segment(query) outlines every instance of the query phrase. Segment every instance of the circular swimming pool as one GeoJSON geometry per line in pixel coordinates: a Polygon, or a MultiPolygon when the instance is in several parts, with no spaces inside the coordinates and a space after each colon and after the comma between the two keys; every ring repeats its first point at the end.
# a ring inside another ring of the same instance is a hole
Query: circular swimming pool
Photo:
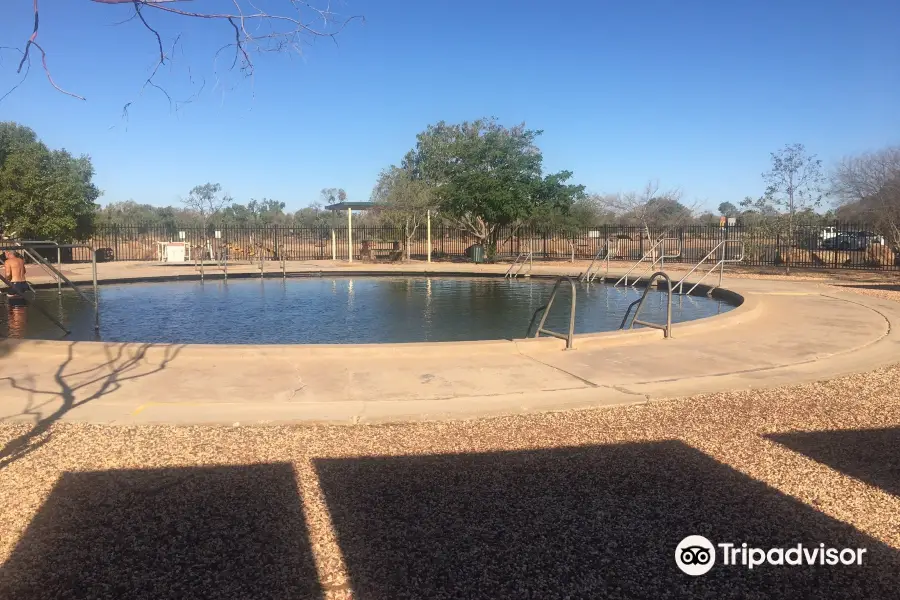
{"type": "MultiPolygon", "coordinates": [[[[101,329],[98,337],[93,330],[93,306],[66,291],[59,297],[55,289],[38,291],[42,306],[67,324],[72,332],[64,339],[152,343],[276,344],[342,344],[507,339],[524,337],[533,312],[547,302],[555,280],[530,278],[513,280],[479,277],[323,277],[287,279],[245,279],[140,283],[101,286],[101,329]]],[[[628,304],[640,297],[643,290],[596,284],[578,287],[575,333],[601,332],[618,329],[628,304]]],[[[62,339],[62,332],[34,309],[6,309],[0,310],[0,338],[62,339]]],[[[692,296],[674,296],[672,313],[674,322],[703,318],[730,310],[733,306],[721,300],[692,296]]],[[[545,326],[557,331],[568,330],[569,291],[562,287],[545,326]]],[[[665,294],[652,289],[641,318],[661,322],[665,314],[665,294]]]]}

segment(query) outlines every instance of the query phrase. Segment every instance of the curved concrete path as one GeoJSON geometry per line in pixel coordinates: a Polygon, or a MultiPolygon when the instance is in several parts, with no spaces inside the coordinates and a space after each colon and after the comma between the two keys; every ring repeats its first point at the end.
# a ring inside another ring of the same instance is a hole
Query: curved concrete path
{"type": "MultiPolygon", "coordinates": [[[[262,423],[308,421],[349,423],[472,417],[494,414],[578,408],[639,402],[711,392],[812,381],[893,364],[900,356],[900,304],[812,283],[727,279],[724,286],[743,295],[746,303],[730,313],[675,327],[673,339],[664,340],[658,331],[619,332],[579,337],[574,351],[563,351],[561,342],[552,339],[456,343],[353,346],[179,346],[71,342],[7,341],[0,344],[0,420],[57,420],[102,423],[262,423]]],[[[128,278],[112,269],[101,278],[116,280],[170,273],[145,265],[128,270],[128,278]]],[[[434,265],[429,271],[459,270],[460,265],[434,265]]]]}

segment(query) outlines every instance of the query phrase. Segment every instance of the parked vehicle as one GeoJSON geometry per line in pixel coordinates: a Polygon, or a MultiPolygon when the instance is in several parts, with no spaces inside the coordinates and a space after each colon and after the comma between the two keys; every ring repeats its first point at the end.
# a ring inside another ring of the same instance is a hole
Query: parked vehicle
{"type": "Polygon", "coordinates": [[[824,240],[821,245],[824,249],[851,251],[864,250],[873,244],[884,244],[884,238],[872,232],[847,232],[838,234],[834,237],[824,240]]]}
{"type": "Polygon", "coordinates": [[[873,244],[879,244],[884,245],[885,243],[883,236],[877,234],[872,232],[858,232],[856,236],[867,241],[866,246],[873,244]]]}
{"type": "Polygon", "coordinates": [[[837,227],[831,226],[823,229],[819,235],[820,240],[825,240],[832,239],[838,235],[837,227]]]}

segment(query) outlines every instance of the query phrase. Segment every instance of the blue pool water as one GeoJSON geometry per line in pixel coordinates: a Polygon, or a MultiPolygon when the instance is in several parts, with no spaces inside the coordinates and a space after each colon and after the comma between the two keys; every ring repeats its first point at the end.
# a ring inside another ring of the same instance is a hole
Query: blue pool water
{"type": "MultiPolygon", "coordinates": [[[[390,277],[325,277],[286,279],[232,279],[225,281],[140,283],[101,286],[101,325],[99,340],[122,342],[173,343],[291,344],[450,341],[523,338],[533,313],[548,300],[554,281],[543,279],[516,279],[472,277],[390,277]]],[[[578,287],[576,321],[576,333],[618,330],[627,305],[639,297],[643,290],[596,285],[578,287]]],[[[69,291],[58,297],[56,289],[39,291],[40,304],[67,324],[72,331],[67,340],[97,340],[93,328],[93,307],[69,291]]],[[[62,332],[33,309],[11,310],[4,306],[0,313],[0,336],[51,339],[60,339],[62,332]]],[[[730,304],[708,297],[673,297],[673,322],[709,317],[733,308],[730,304]]],[[[569,314],[569,291],[562,287],[545,326],[557,331],[567,331],[569,314]]],[[[665,294],[652,290],[641,318],[661,322],[665,314],[665,294]]]]}

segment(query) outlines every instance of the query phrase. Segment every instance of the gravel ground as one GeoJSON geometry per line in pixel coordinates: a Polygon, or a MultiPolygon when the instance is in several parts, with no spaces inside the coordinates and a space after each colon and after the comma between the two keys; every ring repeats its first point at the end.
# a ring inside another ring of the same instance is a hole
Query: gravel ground
{"type": "MultiPolygon", "coordinates": [[[[144,427],[55,425],[30,452],[0,468],[0,598],[455,598],[896,597],[900,571],[900,366],[814,384],[703,396],[624,407],[463,421],[382,426],[212,427],[144,427]],[[709,574],[695,579],[679,573],[673,560],[676,543],[689,534],[761,548],[820,545],[868,549],[862,566],[763,566],[753,569],[716,565],[709,574]]],[[[28,430],[24,425],[2,425],[0,448],[28,430]]],[[[900,292],[882,287],[854,291],[900,300],[900,292]]]]}

